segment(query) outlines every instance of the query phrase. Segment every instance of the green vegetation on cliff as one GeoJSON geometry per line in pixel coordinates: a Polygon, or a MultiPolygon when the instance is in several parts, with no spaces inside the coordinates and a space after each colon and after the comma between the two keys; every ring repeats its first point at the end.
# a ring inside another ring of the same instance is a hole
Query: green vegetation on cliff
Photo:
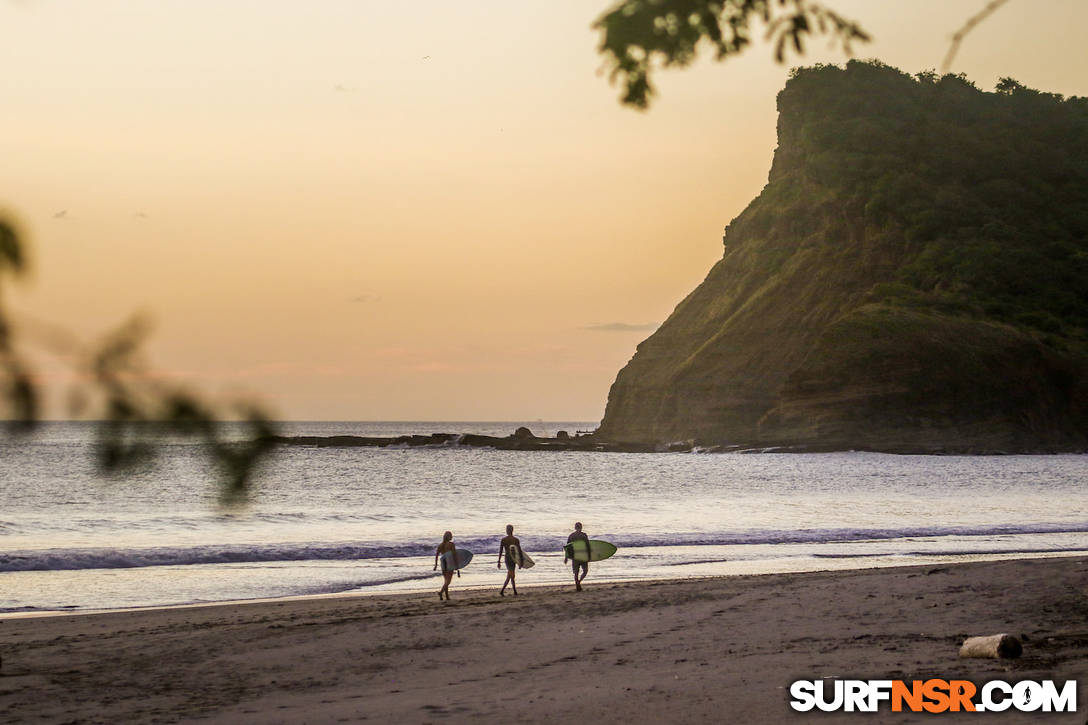
{"type": "Polygon", "coordinates": [[[889,450],[1052,450],[1088,448],[1088,100],[1041,93],[1004,78],[995,92],[985,93],[961,76],[909,75],[879,63],[856,62],[797,70],[779,96],[779,144],[765,190],[727,227],[724,257],[616,378],[600,433],[608,439],[665,441],[692,437],[706,443],[875,448],[889,450]]]}
{"type": "MultiPolygon", "coordinates": [[[[1088,98],[1067,99],[1029,89],[1007,78],[999,84],[997,93],[983,93],[962,77],[921,74],[914,79],[886,66],[855,62],[843,70],[826,67],[799,70],[779,99],[782,114],[797,112],[804,119],[789,142],[810,150],[802,159],[781,159],[783,181],[794,173],[834,190],[844,212],[872,230],[900,231],[914,252],[894,283],[879,286],[872,295],[898,305],[920,305],[971,314],[1084,341],[1088,311],[1088,98]],[[820,112],[805,114],[806,107],[820,112]]],[[[810,222],[821,210],[808,209],[810,222]]]]}

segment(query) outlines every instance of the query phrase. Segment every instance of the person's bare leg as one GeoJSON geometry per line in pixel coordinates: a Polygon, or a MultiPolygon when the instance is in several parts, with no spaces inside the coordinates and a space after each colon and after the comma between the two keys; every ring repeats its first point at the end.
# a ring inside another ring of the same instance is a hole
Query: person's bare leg
{"type": "Polygon", "coordinates": [[[501,590],[500,591],[500,596],[505,596],[505,591],[507,584],[511,583],[513,575],[512,570],[508,570],[508,573],[501,590]]]}

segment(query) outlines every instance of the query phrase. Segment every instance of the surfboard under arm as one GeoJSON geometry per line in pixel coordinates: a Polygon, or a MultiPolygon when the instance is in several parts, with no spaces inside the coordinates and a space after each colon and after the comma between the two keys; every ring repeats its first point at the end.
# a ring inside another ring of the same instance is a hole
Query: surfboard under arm
{"type": "Polygon", "coordinates": [[[578,539],[566,544],[563,551],[567,557],[579,562],[592,562],[604,560],[616,553],[617,547],[608,542],[600,540],[591,540],[587,541],[578,539]]]}

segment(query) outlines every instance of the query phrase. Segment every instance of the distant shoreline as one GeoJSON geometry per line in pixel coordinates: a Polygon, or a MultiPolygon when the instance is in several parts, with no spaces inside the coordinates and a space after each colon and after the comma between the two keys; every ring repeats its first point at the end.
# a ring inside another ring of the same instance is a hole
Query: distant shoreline
{"type": "Polygon", "coordinates": [[[1088,452],[1082,448],[1053,447],[1024,449],[997,449],[964,444],[952,444],[932,447],[817,444],[733,444],[701,445],[693,440],[664,443],[622,442],[600,439],[593,433],[581,433],[544,437],[520,430],[505,437],[465,433],[408,434],[389,437],[373,437],[349,435],[317,436],[271,436],[267,440],[275,444],[324,448],[372,447],[379,448],[395,447],[410,448],[472,447],[508,451],[596,452],[615,453],[671,453],[808,454],[842,452],[886,453],[891,455],[982,456],[1083,454],[1088,452]]]}
{"type": "MultiPolygon", "coordinates": [[[[276,445],[327,448],[369,447],[380,448],[487,448],[503,451],[525,451],[635,453],[811,454],[845,452],[940,456],[1075,455],[1088,454],[1088,447],[1073,445],[1020,445],[998,446],[968,442],[945,442],[927,445],[887,444],[874,445],[863,441],[831,442],[767,440],[716,443],[690,439],[667,442],[619,441],[600,437],[596,430],[574,430],[552,436],[534,434],[526,426],[542,426],[549,431],[562,427],[593,426],[589,421],[405,421],[359,420],[331,421],[283,420],[277,423],[283,426],[335,425],[354,428],[380,426],[397,435],[370,436],[342,433],[331,435],[271,435],[265,439],[276,445]],[[432,432],[403,434],[396,432],[410,426],[435,429],[457,426],[488,430],[489,433],[432,432]],[[507,426],[521,426],[525,434],[494,435],[507,426]]],[[[63,425],[96,426],[106,421],[78,420],[50,420],[42,422],[43,426],[63,425]]],[[[244,424],[239,421],[223,421],[227,424],[244,424]]],[[[152,428],[158,423],[149,422],[142,424],[152,428]]]]}

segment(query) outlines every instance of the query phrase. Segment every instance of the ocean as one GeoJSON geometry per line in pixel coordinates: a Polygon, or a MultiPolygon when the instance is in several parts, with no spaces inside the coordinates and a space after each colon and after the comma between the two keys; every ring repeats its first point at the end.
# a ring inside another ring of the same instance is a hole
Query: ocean
{"type": "MultiPolygon", "coordinates": [[[[433,569],[435,547],[446,530],[476,557],[451,587],[501,587],[506,571],[498,568],[498,542],[509,523],[538,565],[518,573],[519,586],[570,583],[570,568],[562,563],[561,546],[577,520],[590,535],[620,547],[614,558],[591,565],[587,585],[596,582],[926,564],[1009,557],[1069,555],[1088,551],[1088,456],[908,456],[865,453],[773,454],[514,452],[449,445],[408,449],[282,447],[260,468],[247,506],[221,508],[215,474],[194,442],[166,439],[155,462],[123,476],[104,477],[93,467],[94,424],[46,423],[33,437],[0,439],[0,613],[71,612],[339,593],[437,592],[441,578],[433,569]]],[[[522,424],[541,435],[593,429],[593,422],[513,422],[285,423],[284,435],[389,435],[441,432],[506,435],[522,424]]]]}

